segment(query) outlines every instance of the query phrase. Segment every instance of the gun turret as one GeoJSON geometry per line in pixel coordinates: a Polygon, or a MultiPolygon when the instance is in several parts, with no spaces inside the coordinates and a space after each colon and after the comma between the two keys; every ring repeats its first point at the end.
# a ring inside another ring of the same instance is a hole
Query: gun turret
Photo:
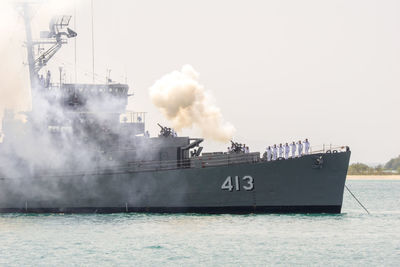
{"type": "Polygon", "coordinates": [[[163,136],[166,137],[171,136],[172,130],[171,132],[171,128],[165,127],[161,125],[158,122],[157,125],[161,128],[159,136],[163,136]]]}
{"type": "Polygon", "coordinates": [[[243,145],[236,142],[233,142],[231,139],[231,151],[237,153],[243,152],[243,145]]]}

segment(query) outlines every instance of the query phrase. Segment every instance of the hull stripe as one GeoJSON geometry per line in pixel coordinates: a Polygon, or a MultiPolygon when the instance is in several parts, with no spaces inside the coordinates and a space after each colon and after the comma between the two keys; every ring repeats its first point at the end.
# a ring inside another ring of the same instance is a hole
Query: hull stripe
{"type": "Polygon", "coordinates": [[[328,213],[335,214],[341,212],[341,205],[320,205],[316,206],[241,206],[219,207],[124,207],[80,207],[58,208],[0,208],[0,213],[16,213],[14,212],[23,213],[111,213],[134,212],[159,213],[191,213],[214,214],[239,214],[262,213],[266,214],[269,213],[328,213]]]}

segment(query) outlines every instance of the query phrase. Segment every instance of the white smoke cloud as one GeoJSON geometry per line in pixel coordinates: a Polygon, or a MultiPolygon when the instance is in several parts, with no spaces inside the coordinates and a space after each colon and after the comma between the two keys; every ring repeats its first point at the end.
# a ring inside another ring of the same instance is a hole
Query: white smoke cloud
{"type": "Polygon", "coordinates": [[[226,142],[232,139],[235,129],[231,123],[225,121],[219,108],[214,104],[214,100],[210,93],[206,91],[204,87],[199,82],[199,74],[189,65],[184,65],[180,71],[175,71],[165,75],[160,79],[149,89],[151,99],[154,105],[159,108],[165,117],[172,122],[174,128],[178,131],[189,127],[196,126],[201,130],[203,137],[212,139],[216,141],[226,142]]]}
{"type": "Polygon", "coordinates": [[[2,60],[2,64],[0,64],[0,119],[4,109],[8,109],[23,110],[29,107],[29,90],[28,85],[29,81],[27,69],[23,64],[26,60],[25,55],[23,52],[24,28],[15,6],[8,2],[2,2],[0,5],[0,56],[2,60]]]}
{"type": "MultiPolygon", "coordinates": [[[[9,186],[0,185],[0,203],[7,203],[12,195],[45,197],[50,194],[45,190],[52,188],[50,196],[63,193],[54,189],[59,186],[60,180],[48,179],[47,183],[48,187],[33,189],[35,182],[33,178],[39,173],[45,174],[52,171],[81,170],[83,173],[97,164],[102,167],[118,164],[118,158],[112,161],[102,147],[111,137],[118,126],[112,127],[108,121],[109,117],[107,113],[98,112],[115,108],[115,106],[122,105],[120,98],[97,98],[96,92],[89,94],[85,110],[91,118],[90,123],[84,122],[82,115],[65,108],[64,101],[67,96],[61,97],[62,92],[55,88],[50,90],[41,86],[35,89],[38,93],[35,97],[35,109],[31,112],[31,91],[29,79],[28,66],[22,63],[27,61],[25,49],[22,45],[25,38],[24,23],[13,0],[9,2],[0,2],[0,55],[2,59],[0,68],[0,181],[7,180],[9,186]],[[24,110],[24,117],[29,119],[23,121],[17,113],[24,110]],[[18,186],[23,182],[25,186],[18,186]]],[[[38,30],[46,30],[53,11],[60,11],[61,15],[68,5],[67,1],[54,1],[47,1],[48,6],[42,5],[35,6],[32,24],[44,25],[38,29],[32,29],[33,36],[37,35],[38,30]]],[[[77,187],[81,187],[83,182],[78,180],[77,187]]],[[[48,178],[41,178],[43,182],[48,178]]]]}
{"type": "MultiPolygon", "coordinates": [[[[26,49],[23,45],[25,40],[25,31],[21,8],[22,1],[16,0],[10,0],[6,1],[0,1],[0,57],[2,61],[0,65],[0,121],[3,116],[4,109],[11,109],[15,111],[25,111],[31,109],[31,101],[28,66],[23,64],[27,62],[26,49]]],[[[32,1],[33,17],[32,23],[40,26],[40,30],[46,30],[51,17],[55,15],[63,14],[67,11],[72,9],[74,5],[78,7],[82,1],[78,0],[73,1],[69,0],[45,0],[41,1],[32,1]]],[[[36,37],[38,33],[33,26],[33,36],[36,37]]],[[[2,127],[0,122],[0,131],[1,133],[2,127]]]]}

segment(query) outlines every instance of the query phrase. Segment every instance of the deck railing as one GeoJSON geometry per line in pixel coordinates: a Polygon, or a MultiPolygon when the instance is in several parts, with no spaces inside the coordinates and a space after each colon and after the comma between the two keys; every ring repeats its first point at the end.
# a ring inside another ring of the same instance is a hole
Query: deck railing
{"type": "Polygon", "coordinates": [[[310,154],[316,154],[330,152],[345,152],[348,148],[347,146],[343,146],[328,144],[322,144],[324,145],[311,146],[310,149],[310,154]]]}
{"type": "MultiPolygon", "coordinates": [[[[154,171],[179,169],[200,168],[216,167],[217,166],[239,164],[248,163],[255,164],[266,160],[261,157],[259,152],[254,152],[252,153],[225,153],[214,155],[195,157],[183,160],[148,161],[141,161],[129,162],[125,164],[110,164],[105,161],[103,165],[100,161],[96,167],[97,168],[87,169],[76,169],[73,171],[62,171],[46,172],[45,176],[62,176],[91,175],[106,173],[118,174],[138,172],[154,171]]],[[[348,148],[345,146],[329,146],[323,145],[321,146],[314,146],[310,154],[332,153],[339,152],[345,152],[348,148]]]]}
{"type": "Polygon", "coordinates": [[[145,123],[146,116],[146,112],[140,112],[126,111],[126,112],[121,114],[120,117],[120,122],[123,123],[145,123]]]}

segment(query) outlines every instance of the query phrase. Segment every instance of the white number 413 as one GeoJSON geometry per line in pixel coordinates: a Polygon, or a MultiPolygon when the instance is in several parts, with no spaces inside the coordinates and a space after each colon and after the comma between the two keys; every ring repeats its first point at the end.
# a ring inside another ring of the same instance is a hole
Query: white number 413
{"type": "MultiPolygon", "coordinates": [[[[229,175],[223,183],[221,187],[222,190],[225,190],[232,191],[234,188],[236,191],[240,191],[240,181],[238,176],[235,176],[234,179],[234,186],[233,183],[231,175],[230,177],[229,175]]],[[[240,180],[243,180],[245,184],[243,185],[242,186],[243,189],[247,191],[250,191],[254,189],[254,180],[252,176],[246,175],[240,180]]]]}

